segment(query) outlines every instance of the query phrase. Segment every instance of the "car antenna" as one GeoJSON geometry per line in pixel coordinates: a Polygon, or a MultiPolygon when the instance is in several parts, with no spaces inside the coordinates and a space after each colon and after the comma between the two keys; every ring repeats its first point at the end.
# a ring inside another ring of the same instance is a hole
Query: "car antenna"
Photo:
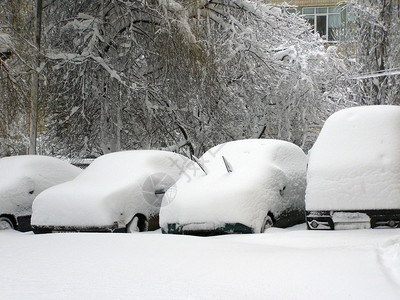
{"type": "Polygon", "coordinates": [[[232,172],[233,170],[232,166],[227,159],[223,156],[222,157],[223,160],[228,173],[232,172]]]}
{"type": "Polygon", "coordinates": [[[191,157],[191,159],[195,162],[196,162],[206,175],[207,175],[207,171],[206,168],[202,162],[200,162],[200,161],[197,157],[192,154],[191,157]]]}

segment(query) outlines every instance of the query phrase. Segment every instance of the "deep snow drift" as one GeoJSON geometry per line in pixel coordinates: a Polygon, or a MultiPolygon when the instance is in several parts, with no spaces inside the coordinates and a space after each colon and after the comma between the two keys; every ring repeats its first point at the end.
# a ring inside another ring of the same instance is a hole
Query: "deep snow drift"
{"type": "Polygon", "coordinates": [[[323,299],[327,300],[350,299],[374,300],[378,299],[398,300],[400,293],[400,229],[377,229],[338,231],[310,231],[302,224],[288,229],[269,228],[264,234],[232,235],[202,238],[190,236],[162,235],[159,231],[133,234],[77,233],[35,235],[30,232],[25,234],[9,230],[0,232],[0,264],[2,268],[0,275],[0,294],[2,299],[61,299],[225,299],[229,300],[242,299],[323,299]]]}

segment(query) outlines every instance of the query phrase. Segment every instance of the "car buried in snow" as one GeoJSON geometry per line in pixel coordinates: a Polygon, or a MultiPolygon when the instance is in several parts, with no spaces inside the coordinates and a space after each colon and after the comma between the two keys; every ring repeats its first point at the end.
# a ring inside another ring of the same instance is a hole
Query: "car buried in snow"
{"type": "Polygon", "coordinates": [[[0,187],[0,229],[6,229],[10,228],[24,232],[31,230],[31,225],[32,203],[37,195],[44,190],[53,186],[74,179],[82,170],[66,162],[56,158],[46,156],[34,155],[22,155],[20,156],[5,157],[0,159],[0,172],[1,176],[0,187]]]}
{"type": "Polygon", "coordinates": [[[70,182],[53,187],[40,194],[35,200],[33,204],[32,226],[35,233],[45,233],[65,231],[92,232],[132,232],[158,229],[158,217],[162,196],[175,182],[188,164],[193,163],[183,156],[172,152],[153,150],[132,150],[112,153],[97,158],[76,178],[70,182]]]}
{"type": "Polygon", "coordinates": [[[160,226],[163,233],[203,235],[212,235],[230,233],[262,233],[267,228],[272,226],[281,227],[288,227],[305,221],[304,201],[307,158],[303,151],[297,146],[285,141],[265,139],[251,139],[228,142],[214,147],[207,151],[200,159],[194,158],[197,163],[193,169],[185,172],[172,188],[176,191],[171,199],[169,194],[164,195],[160,215],[160,226]]]}
{"type": "Polygon", "coordinates": [[[400,106],[381,105],[383,106],[369,106],[348,108],[335,113],[327,119],[316,141],[309,154],[309,162],[307,175],[306,204],[306,220],[308,229],[356,229],[369,228],[400,227],[400,106]]]}

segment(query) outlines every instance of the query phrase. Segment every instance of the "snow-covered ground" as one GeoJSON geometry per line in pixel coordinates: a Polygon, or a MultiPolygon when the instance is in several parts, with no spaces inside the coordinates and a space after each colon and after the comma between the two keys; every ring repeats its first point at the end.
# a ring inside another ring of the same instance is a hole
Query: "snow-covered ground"
{"type": "Polygon", "coordinates": [[[31,232],[23,233],[10,230],[0,231],[0,299],[308,299],[400,299],[400,229],[376,229],[337,231],[307,231],[304,224],[286,229],[269,228],[264,234],[238,235],[229,235],[213,237],[202,237],[171,235],[162,235],[160,231],[134,234],[70,233],[35,235],[31,232]]]}

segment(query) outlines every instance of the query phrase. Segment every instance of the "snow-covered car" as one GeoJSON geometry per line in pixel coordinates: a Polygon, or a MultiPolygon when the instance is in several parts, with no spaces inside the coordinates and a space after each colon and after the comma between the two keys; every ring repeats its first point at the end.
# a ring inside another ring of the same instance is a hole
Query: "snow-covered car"
{"type": "Polygon", "coordinates": [[[5,157],[0,159],[0,174],[1,178],[0,185],[0,229],[11,228],[21,231],[31,231],[30,223],[32,210],[32,203],[37,195],[49,187],[74,179],[82,170],[66,162],[56,158],[46,156],[32,155],[22,155],[20,156],[5,157]]]}
{"type": "Polygon", "coordinates": [[[70,182],[53,187],[40,194],[35,200],[33,204],[32,226],[35,233],[44,233],[62,231],[131,232],[137,231],[154,230],[158,228],[158,215],[163,194],[173,185],[180,175],[191,161],[183,156],[172,152],[153,150],[132,150],[107,154],[96,159],[76,178],[70,182]]]}
{"type": "Polygon", "coordinates": [[[228,142],[214,147],[209,150],[198,160],[195,168],[185,172],[172,188],[174,192],[173,197],[169,194],[164,195],[160,215],[160,224],[163,233],[191,234],[196,235],[209,235],[229,233],[259,233],[272,226],[281,227],[286,227],[299,223],[305,222],[304,200],[306,180],[306,173],[307,157],[299,147],[286,141],[263,139],[251,139],[228,142]]]}
{"type": "Polygon", "coordinates": [[[309,161],[307,177],[306,202],[306,212],[307,228],[312,229],[351,229],[385,227],[399,227],[400,221],[400,106],[365,106],[345,109],[335,113],[327,119],[316,141],[309,154],[309,161]]]}

